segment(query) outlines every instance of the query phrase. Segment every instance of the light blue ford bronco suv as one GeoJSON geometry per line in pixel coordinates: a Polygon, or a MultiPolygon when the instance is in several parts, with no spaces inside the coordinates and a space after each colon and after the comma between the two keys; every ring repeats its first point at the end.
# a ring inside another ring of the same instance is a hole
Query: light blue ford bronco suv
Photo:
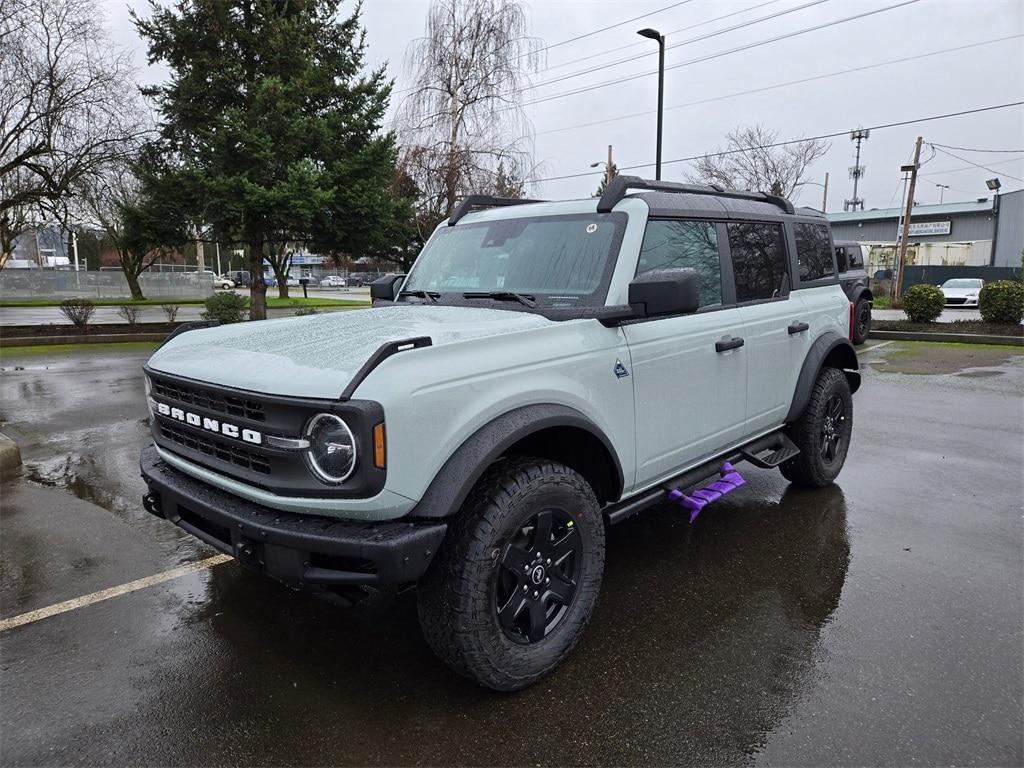
{"type": "Polygon", "coordinates": [[[831,484],[844,464],[852,432],[852,397],[861,382],[851,338],[851,306],[838,281],[830,229],[824,216],[776,196],[618,177],[599,198],[555,203],[469,196],[434,233],[407,275],[389,276],[372,285],[372,309],[191,330],[171,337],[145,365],[153,441],[141,456],[147,509],[249,567],[298,589],[416,588],[421,623],[427,643],[454,670],[496,690],[519,690],[549,673],[576,645],[597,602],[603,572],[606,528],[655,505],[678,503],[691,520],[710,502],[744,482],[737,466],[777,467],[794,484],[816,487],[831,484]]]}

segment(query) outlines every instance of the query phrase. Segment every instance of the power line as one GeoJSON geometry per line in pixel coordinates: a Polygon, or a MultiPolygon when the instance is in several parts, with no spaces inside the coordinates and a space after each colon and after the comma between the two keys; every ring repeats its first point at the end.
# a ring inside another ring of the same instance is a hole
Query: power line
{"type": "MultiPolygon", "coordinates": [[[[771,90],[830,78],[935,56],[1024,37],[1023,33],[964,45],[852,68],[742,91],[707,98],[666,107],[665,111],[700,105],[731,98],[765,92],[771,90]]],[[[571,130],[575,130],[655,114],[658,110],[648,110],[589,122],[539,131],[533,134],[537,136],[571,130]]]]}
{"type": "MultiPolygon", "coordinates": [[[[732,31],[775,19],[779,17],[830,1],[831,0],[811,0],[804,4],[753,19],[728,27],[701,35],[666,46],[666,50],[678,48],[682,46],[712,38],[732,31]]],[[[609,62],[600,65],[529,85],[519,89],[514,93],[519,93],[536,88],[542,87],[573,78],[587,75],[605,69],[616,67],[622,64],[649,57],[649,51],[639,54],[609,62]]]]}
{"type": "MultiPolygon", "coordinates": [[[[581,34],[543,47],[534,52],[525,52],[514,58],[519,59],[531,55],[543,53],[551,49],[584,39],[629,23],[679,7],[694,0],[681,0],[669,5],[602,28],[581,34]]],[[[393,91],[396,95],[416,90],[415,86],[393,91]]]]}
{"type": "MultiPolygon", "coordinates": [[[[948,151],[944,149],[941,149],[932,145],[938,151],[956,159],[992,173],[1000,173],[987,166],[972,162],[972,161],[948,151]]],[[[1018,181],[1024,182],[1024,178],[1017,177],[1003,171],[1002,175],[1018,181]]]]}
{"type": "MultiPolygon", "coordinates": [[[[928,175],[937,176],[945,175],[967,171],[974,171],[979,170],[977,166],[973,164],[956,168],[930,171],[928,175]]],[[[1024,161],[1024,156],[1022,157],[1007,159],[994,162],[990,165],[1009,164],[1024,161]]],[[[927,174],[921,174],[922,176],[927,174]]]]}
{"type": "MultiPolygon", "coordinates": [[[[753,6],[709,19],[693,24],[666,32],[666,36],[696,28],[737,15],[750,12],[771,5],[777,4],[783,0],[767,0],[753,6]]],[[[608,49],[604,49],[600,52],[570,60],[546,67],[544,71],[549,71],[596,58],[603,58],[614,52],[650,45],[648,43],[641,41],[608,49]]]]}
{"type": "Polygon", "coordinates": [[[969,148],[946,145],[932,142],[931,146],[938,148],[950,149],[954,150],[974,152],[985,153],[998,153],[1015,154],[1024,153],[1024,149],[985,149],[969,148]]]}
{"type": "Polygon", "coordinates": [[[538,53],[592,36],[647,17],[661,13],[686,4],[693,0],[682,0],[680,1],[663,7],[599,29],[589,32],[543,47],[538,53]]]}
{"type": "MultiPolygon", "coordinates": [[[[869,130],[880,130],[960,116],[1016,107],[1024,105],[1024,100],[1002,104],[960,111],[865,127],[869,130]]],[[[809,141],[828,139],[848,135],[849,129],[843,130],[812,137],[805,137],[758,146],[757,149],[769,149],[809,141]]],[[[713,153],[707,153],[663,161],[663,165],[692,161],[706,157],[719,157],[745,152],[752,148],[729,150],[713,153]]],[[[532,180],[537,183],[594,176],[592,171],[532,180]]],[[[626,166],[619,166],[618,171],[624,171],[653,167],[653,162],[626,166]]]]}
{"type": "MultiPolygon", "coordinates": [[[[670,70],[718,58],[759,47],[765,45],[863,18],[916,3],[921,0],[903,0],[903,2],[817,25],[723,51],[714,53],[668,66],[664,69],[670,70]]],[[[626,82],[649,76],[657,72],[656,71],[640,73],[556,94],[526,102],[520,106],[533,105],[602,88],[608,86],[626,82]]]]}

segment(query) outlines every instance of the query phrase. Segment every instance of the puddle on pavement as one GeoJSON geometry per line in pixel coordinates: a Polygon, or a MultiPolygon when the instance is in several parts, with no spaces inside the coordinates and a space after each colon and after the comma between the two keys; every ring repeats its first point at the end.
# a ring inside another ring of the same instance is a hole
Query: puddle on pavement
{"type": "Polygon", "coordinates": [[[1024,352],[1010,347],[987,345],[948,344],[902,342],[872,352],[879,357],[865,361],[873,370],[884,373],[899,373],[913,375],[953,375],[970,378],[991,378],[1005,374],[1010,367],[1020,365],[1024,360],[1024,352]]]}
{"type": "Polygon", "coordinates": [[[87,479],[81,469],[93,463],[92,459],[75,454],[57,456],[46,460],[26,463],[25,468],[27,476],[30,480],[41,485],[65,489],[78,498],[112,511],[123,511],[124,503],[116,495],[102,488],[97,484],[87,479]]]}

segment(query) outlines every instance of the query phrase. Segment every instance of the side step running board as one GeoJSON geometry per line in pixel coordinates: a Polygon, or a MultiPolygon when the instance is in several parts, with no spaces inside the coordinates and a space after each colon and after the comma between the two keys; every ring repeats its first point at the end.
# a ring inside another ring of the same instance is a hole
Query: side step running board
{"type": "Polygon", "coordinates": [[[661,486],[624,501],[610,505],[604,509],[604,516],[608,525],[617,524],[650,507],[668,502],[670,492],[674,490],[681,492],[685,489],[695,487],[713,479],[721,479],[724,464],[734,465],[746,460],[759,468],[773,468],[798,454],[800,449],[780,430],[750,442],[731,453],[719,456],[664,482],[661,486]]]}
{"type": "Polygon", "coordinates": [[[759,468],[770,469],[776,468],[785,462],[799,454],[800,450],[789,438],[784,432],[778,432],[769,435],[770,441],[766,445],[765,438],[743,447],[740,452],[744,459],[759,468]]]}

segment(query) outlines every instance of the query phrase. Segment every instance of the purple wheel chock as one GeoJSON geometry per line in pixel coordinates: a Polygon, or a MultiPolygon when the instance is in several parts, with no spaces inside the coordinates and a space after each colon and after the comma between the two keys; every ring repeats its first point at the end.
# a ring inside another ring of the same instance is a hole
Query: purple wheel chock
{"type": "Polygon", "coordinates": [[[746,483],[739,473],[729,462],[723,464],[720,470],[720,478],[712,483],[687,495],[678,489],[671,490],[668,497],[670,501],[678,504],[686,509],[690,510],[690,522],[693,522],[705,506],[746,483]]]}

